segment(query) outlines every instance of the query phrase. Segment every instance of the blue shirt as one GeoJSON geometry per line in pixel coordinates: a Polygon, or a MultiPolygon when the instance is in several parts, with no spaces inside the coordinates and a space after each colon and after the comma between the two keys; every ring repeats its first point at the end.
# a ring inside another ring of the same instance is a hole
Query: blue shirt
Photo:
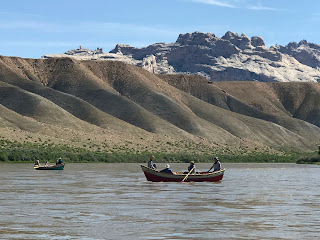
{"type": "Polygon", "coordinates": [[[160,171],[161,172],[166,173],[173,174],[172,170],[170,168],[166,168],[160,171]]]}

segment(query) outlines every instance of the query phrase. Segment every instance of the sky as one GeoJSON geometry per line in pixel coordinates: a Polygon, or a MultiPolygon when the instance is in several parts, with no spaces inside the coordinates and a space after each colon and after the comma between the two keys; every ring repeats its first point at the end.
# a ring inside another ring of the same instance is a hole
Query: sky
{"type": "Polygon", "coordinates": [[[0,55],[28,58],[39,58],[46,54],[62,53],[80,46],[91,49],[102,48],[104,52],[110,52],[118,43],[127,44],[136,47],[144,47],[157,42],[173,43],[181,33],[191,33],[197,31],[214,33],[217,37],[221,37],[228,31],[243,33],[248,37],[257,36],[262,37],[268,47],[278,44],[285,45],[293,41],[298,42],[305,39],[309,42],[320,44],[320,0],[180,0],[92,0],[88,1],[76,0],[9,0],[1,2],[0,15],[0,55]]]}

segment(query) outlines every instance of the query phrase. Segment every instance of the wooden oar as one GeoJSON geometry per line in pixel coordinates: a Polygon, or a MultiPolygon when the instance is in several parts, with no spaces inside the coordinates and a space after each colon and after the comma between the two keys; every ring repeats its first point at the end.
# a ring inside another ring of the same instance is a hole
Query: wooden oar
{"type": "Polygon", "coordinates": [[[184,178],[181,182],[184,182],[187,178],[191,172],[192,172],[195,167],[195,165],[184,178]]]}

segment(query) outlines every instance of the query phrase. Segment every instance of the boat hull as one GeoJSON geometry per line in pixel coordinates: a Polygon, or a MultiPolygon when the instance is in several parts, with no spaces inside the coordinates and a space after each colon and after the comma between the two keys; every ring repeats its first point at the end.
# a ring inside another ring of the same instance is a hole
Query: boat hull
{"type": "Polygon", "coordinates": [[[63,170],[65,165],[64,163],[62,164],[57,165],[45,166],[35,166],[34,169],[39,170],[63,170]]]}
{"type": "MultiPolygon", "coordinates": [[[[187,174],[181,173],[172,174],[164,173],[161,172],[141,165],[142,171],[144,172],[145,176],[148,181],[157,182],[180,182],[184,179],[187,174]]],[[[186,182],[217,182],[222,180],[224,173],[225,169],[222,169],[222,170],[214,172],[206,173],[208,172],[195,174],[190,174],[185,181],[186,182]]]]}

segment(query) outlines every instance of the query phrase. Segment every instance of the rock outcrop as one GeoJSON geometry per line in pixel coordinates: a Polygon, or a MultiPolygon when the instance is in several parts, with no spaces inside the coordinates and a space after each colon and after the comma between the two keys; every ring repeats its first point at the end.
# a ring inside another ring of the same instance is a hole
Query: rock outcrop
{"type": "Polygon", "coordinates": [[[282,53],[287,54],[293,57],[298,61],[303,64],[309,66],[313,68],[318,69],[320,68],[320,45],[315,44],[313,43],[309,43],[305,40],[303,40],[298,43],[294,42],[292,42],[285,46],[285,47],[277,45],[276,47],[278,51],[282,53]]]}
{"type": "Polygon", "coordinates": [[[139,66],[153,73],[168,74],[176,73],[193,74],[197,74],[205,77],[213,81],[251,81],[274,82],[320,82],[320,45],[309,43],[305,40],[298,43],[290,43],[284,47],[276,45],[275,47],[266,48],[263,38],[256,36],[250,38],[243,34],[239,35],[230,31],[220,38],[211,33],[203,33],[199,32],[180,34],[176,42],[168,44],[164,43],[157,43],[141,48],[136,48],[129,45],[117,44],[115,48],[108,53],[99,52],[83,49],[72,50],[63,54],[45,55],[44,58],[72,56],[80,60],[88,59],[97,60],[116,60],[139,66]]]}

